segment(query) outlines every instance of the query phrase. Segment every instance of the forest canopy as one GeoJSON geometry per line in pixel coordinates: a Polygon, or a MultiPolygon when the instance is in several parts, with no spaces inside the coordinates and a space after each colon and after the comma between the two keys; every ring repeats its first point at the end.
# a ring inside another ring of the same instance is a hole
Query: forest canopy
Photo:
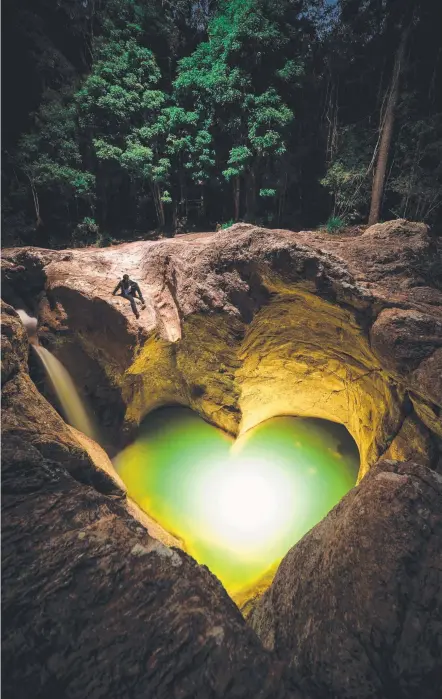
{"type": "Polygon", "coordinates": [[[209,229],[242,220],[272,227],[338,229],[343,226],[404,217],[437,226],[442,214],[442,174],[441,3],[429,0],[84,0],[3,0],[3,138],[2,142],[3,244],[34,244],[54,247],[105,243],[117,239],[209,229]]]}

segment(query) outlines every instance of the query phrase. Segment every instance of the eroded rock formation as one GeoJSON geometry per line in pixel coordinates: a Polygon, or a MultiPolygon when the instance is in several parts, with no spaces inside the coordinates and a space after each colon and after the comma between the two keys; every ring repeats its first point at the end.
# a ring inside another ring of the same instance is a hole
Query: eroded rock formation
{"type": "Polygon", "coordinates": [[[6,699],[25,699],[56,696],[83,699],[133,697],[166,699],[178,697],[295,699],[301,695],[282,680],[284,667],[265,651],[217,580],[183,552],[169,548],[152,539],[120,503],[76,482],[59,463],[44,459],[36,448],[17,436],[7,436],[3,443],[3,611],[2,696],[6,699]]]}
{"type": "Polygon", "coordinates": [[[139,242],[103,249],[49,251],[30,248],[5,252],[6,277],[5,294],[14,302],[21,293],[51,338],[57,336],[55,351],[94,404],[102,425],[107,423],[113,436],[122,427],[130,434],[149,411],[159,405],[175,402],[187,405],[215,424],[236,435],[269,417],[284,414],[319,417],[343,423],[354,437],[361,453],[361,476],[385,453],[436,467],[440,458],[442,387],[442,277],[440,255],[425,226],[400,220],[371,227],[358,237],[341,239],[310,232],[271,231],[241,224],[216,234],[202,234],[155,242],[139,242]],[[110,296],[116,282],[124,271],[140,283],[148,305],[137,322],[125,300],[110,296]],[[34,292],[40,282],[40,302],[32,309],[28,287],[34,292]]]}
{"type": "Polygon", "coordinates": [[[174,402],[186,405],[234,435],[273,415],[289,414],[327,418],[343,423],[355,438],[361,453],[361,484],[285,557],[273,584],[251,613],[252,623],[267,649],[245,622],[216,579],[182,551],[159,544],[162,533],[129,500],[104,451],[68,427],[28,376],[28,343],[20,321],[10,305],[3,305],[3,692],[6,699],[30,697],[168,697],[348,699],[432,697],[440,675],[441,541],[441,484],[436,469],[441,469],[442,286],[439,251],[424,225],[400,221],[374,226],[356,238],[333,238],[309,232],[269,231],[240,224],[224,232],[100,249],[51,251],[29,248],[6,251],[3,256],[3,295],[6,303],[38,315],[41,339],[58,355],[93,404],[108,445],[123,431],[130,436],[144,416],[157,405],[174,402]],[[125,300],[110,296],[117,280],[126,271],[140,283],[148,305],[137,322],[125,300]],[[396,460],[375,466],[380,456],[396,460]]]}
{"type": "Polygon", "coordinates": [[[73,431],[37,390],[28,373],[28,336],[14,309],[2,302],[2,435],[15,435],[23,437],[27,442],[35,446],[44,457],[63,462],[64,466],[78,481],[92,486],[102,493],[124,497],[124,487],[113,468],[106,454],[92,442],[95,453],[90,455],[73,431]]]}
{"type": "Polygon", "coordinates": [[[350,491],[323,521],[315,527],[289,552],[280,565],[274,581],[255,608],[249,620],[267,647],[276,651],[279,659],[287,662],[296,675],[312,679],[320,696],[347,699],[416,699],[435,699],[442,686],[442,476],[421,465],[384,460],[364,477],[359,486],[350,491]]]}
{"type": "MultiPolygon", "coordinates": [[[[21,322],[10,307],[3,305],[2,320],[3,433],[2,438],[2,696],[6,699],[35,699],[55,696],[83,699],[119,699],[123,697],[162,699],[173,697],[299,699],[311,696],[305,692],[301,695],[282,664],[264,648],[216,578],[182,551],[163,545],[156,537],[163,535],[128,499],[107,457],[97,445],[69,428],[37,390],[26,372],[27,342],[21,322]]],[[[177,543],[169,536],[168,544],[177,543]]]]}
{"type": "Polygon", "coordinates": [[[2,438],[9,436],[17,436],[35,447],[43,457],[63,464],[63,468],[79,482],[91,486],[99,492],[125,501],[126,508],[147,527],[152,535],[169,545],[182,547],[181,542],[164,530],[152,520],[130,499],[126,497],[126,489],[104,450],[92,440],[65,423],[61,417],[36,388],[28,373],[28,340],[26,332],[14,309],[2,301],[2,333],[1,337],[2,351],[2,438]]]}

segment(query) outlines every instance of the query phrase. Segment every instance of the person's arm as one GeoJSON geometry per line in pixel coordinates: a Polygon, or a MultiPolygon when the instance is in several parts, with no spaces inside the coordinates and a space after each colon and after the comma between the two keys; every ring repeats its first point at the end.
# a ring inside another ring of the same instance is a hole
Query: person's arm
{"type": "Polygon", "coordinates": [[[117,291],[121,288],[121,280],[120,280],[117,285],[113,292],[112,291],[112,295],[116,295],[117,291]]]}
{"type": "Polygon", "coordinates": [[[139,286],[138,283],[135,282],[134,284],[134,288],[143,304],[144,304],[144,300],[139,286]]]}

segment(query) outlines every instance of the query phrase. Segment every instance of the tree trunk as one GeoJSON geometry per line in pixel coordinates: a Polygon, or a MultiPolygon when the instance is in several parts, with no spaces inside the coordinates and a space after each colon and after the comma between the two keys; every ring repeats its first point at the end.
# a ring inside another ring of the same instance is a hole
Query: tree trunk
{"type": "Polygon", "coordinates": [[[201,187],[200,192],[200,199],[199,216],[200,220],[204,220],[205,216],[205,195],[204,186],[203,184],[199,187],[201,187]]]}
{"type": "Polygon", "coordinates": [[[277,224],[280,225],[284,214],[285,202],[286,198],[287,186],[288,178],[287,171],[286,169],[283,188],[279,198],[278,213],[277,224]]]}
{"type": "Polygon", "coordinates": [[[178,218],[182,219],[186,214],[186,206],[184,190],[184,182],[182,169],[183,169],[182,163],[180,161],[179,168],[179,172],[178,176],[179,184],[179,194],[178,203],[176,207],[177,212],[176,217],[178,221],[178,218]]]}
{"type": "Polygon", "coordinates": [[[159,216],[159,221],[161,229],[165,229],[165,213],[164,204],[161,197],[161,192],[159,186],[157,189],[158,202],[159,216]]]}
{"type": "Polygon", "coordinates": [[[99,206],[100,218],[99,223],[102,228],[105,229],[107,228],[108,211],[107,198],[107,192],[105,182],[109,180],[105,175],[105,173],[99,173],[100,182],[99,187],[101,194],[99,198],[99,206]]]}
{"type": "Polygon", "coordinates": [[[246,220],[254,224],[256,213],[256,176],[253,167],[247,175],[246,204],[246,220]]]}
{"type": "Polygon", "coordinates": [[[386,171],[392,138],[395,116],[395,110],[399,94],[399,88],[400,78],[406,45],[410,29],[409,24],[403,31],[401,39],[396,55],[392,79],[383,121],[381,124],[381,135],[378,156],[373,181],[371,204],[368,224],[372,225],[378,222],[380,214],[383,195],[386,171]]]}
{"type": "Polygon", "coordinates": [[[338,142],[338,86],[332,82],[330,89],[325,117],[325,118],[328,123],[326,151],[328,164],[332,162],[337,150],[338,142]]]}
{"type": "Polygon", "coordinates": [[[160,229],[164,229],[165,225],[165,217],[164,204],[161,198],[161,191],[159,186],[155,181],[152,185],[152,191],[158,223],[160,229]]]}
{"type": "Polygon", "coordinates": [[[237,221],[239,220],[240,202],[240,176],[235,177],[233,182],[234,192],[234,220],[237,221]]]}
{"type": "Polygon", "coordinates": [[[154,204],[157,220],[158,224],[160,220],[160,214],[158,204],[157,191],[155,183],[151,183],[151,189],[153,202],[154,204]]]}
{"type": "Polygon", "coordinates": [[[30,185],[31,191],[33,198],[34,207],[36,219],[36,229],[40,228],[44,224],[40,216],[40,207],[39,202],[38,195],[31,177],[27,175],[30,185]]]}

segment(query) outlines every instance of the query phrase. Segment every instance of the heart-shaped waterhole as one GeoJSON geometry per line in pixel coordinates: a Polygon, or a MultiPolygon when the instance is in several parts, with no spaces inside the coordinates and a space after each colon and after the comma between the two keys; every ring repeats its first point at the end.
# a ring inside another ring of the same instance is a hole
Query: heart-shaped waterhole
{"type": "Polygon", "coordinates": [[[262,423],[235,441],[186,408],[163,408],[149,415],[141,428],[139,438],[117,457],[115,464],[133,499],[153,518],[167,530],[182,539],[188,552],[217,575],[232,595],[251,585],[276,564],[295,543],[330,510],[355,483],[359,465],[359,455],[355,444],[345,428],[325,421],[287,417],[277,417],[262,423]]]}

